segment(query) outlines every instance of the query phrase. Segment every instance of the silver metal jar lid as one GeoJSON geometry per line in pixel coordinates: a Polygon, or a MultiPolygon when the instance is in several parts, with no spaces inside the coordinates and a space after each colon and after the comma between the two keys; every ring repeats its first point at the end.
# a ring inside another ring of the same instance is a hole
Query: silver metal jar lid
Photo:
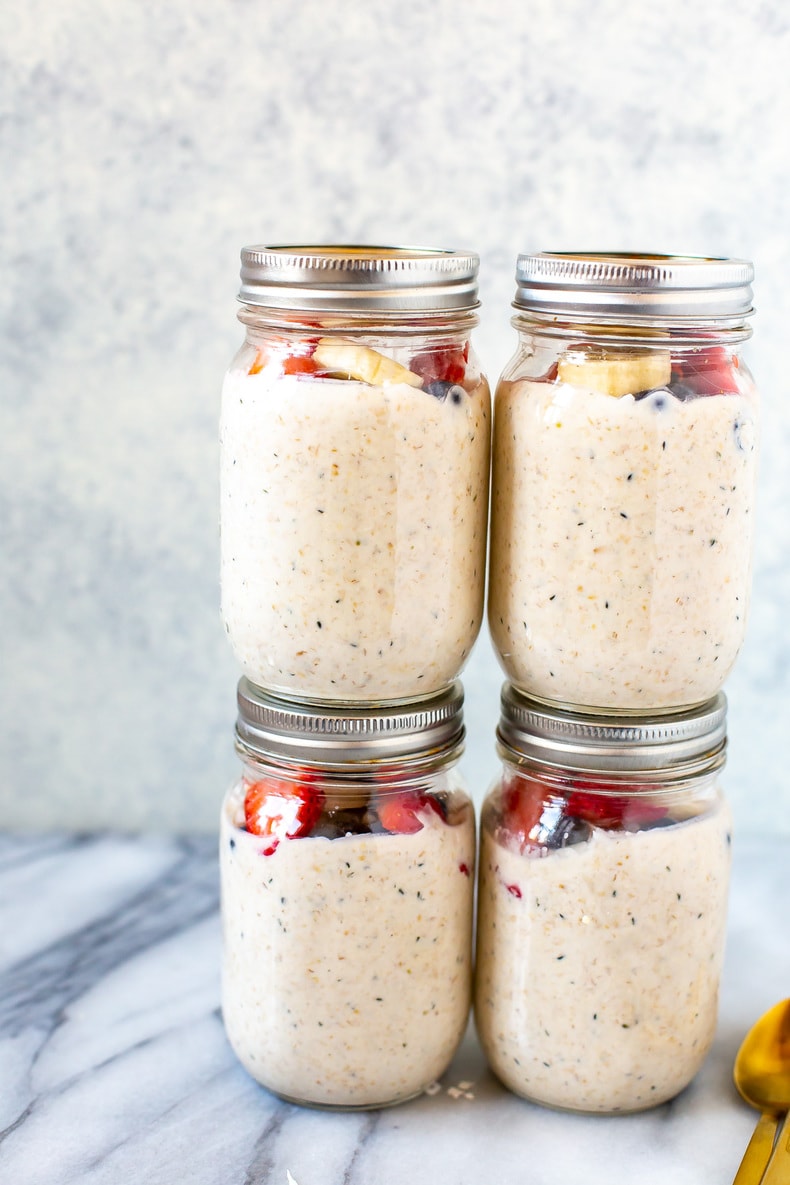
{"type": "Polygon", "coordinates": [[[424,700],[395,706],[357,707],[315,707],[275,697],[241,678],[237,693],[239,713],[236,726],[236,738],[241,749],[255,757],[282,759],[337,768],[402,758],[418,761],[425,759],[445,759],[460,752],[465,732],[463,722],[463,690],[458,680],[443,692],[424,700]]]}
{"type": "Polygon", "coordinates": [[[514,306],[518,309],[552,317],[576,316],[614,320],[665,318],[687,321],[712,319],[719,323],[740,324],[753,313],[752,298],[753,265],[747,260],[665,255],[601,253],[546,253],[519,255],[516,270],[517,291],[514,306]]]}
{"type": "Polygon", "coordinates": [[[256,245],[242,249],[240,302],[272,308],[324,312],[425,312],[451,310],[470,310],[478,307],[478,255],[474,253],[410,247],[350,245],[256,245]]]}
{"type": "Polygon", "coordinates": [[[501,716],[497,734],[500,745],[518,758],[523,757],[540,765],[629,777],[635,773],[650,774],[658,778],[689,776],[718,768],[723,764],[726,745],[726,698],[722,692],[699,707],[679,712],[632,719],[607,715],[588,715],[553,708],[523,695],[507,682],[501,694],[501,716]]]}

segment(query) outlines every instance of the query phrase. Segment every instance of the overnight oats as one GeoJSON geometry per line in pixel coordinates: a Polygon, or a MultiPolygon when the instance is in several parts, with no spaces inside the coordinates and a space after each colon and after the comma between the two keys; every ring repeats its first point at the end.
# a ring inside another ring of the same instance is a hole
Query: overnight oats
{"type": "Polygon", "coordinates": [[[717,769],[723,764],[725,707],[722,695],[699,710],[631,728],[543,711],[538,704],[506,690],[500,735],[505,772],[482,808],[475,1013],[481,1043],[494,1073],[514,1092],[551,1107],[595,1113],[633,1112],[651,1107],[677,1095],[697,1073],[714,1039],[725,934],[731,835],[731,816],[717,784],[717,769]]]}
{"type": "Polygon", "coordinates": [[[742,645],[750,597],[758,426],[757,398],[753,381],[740,353],[751,301],[751,265],[737,262],[546,255],[520,258],[516,324],[521,344],[499,383],[495,403],[488,619],[493,642],[509,679],[531,696],[565,705],[637,713],[669,710],[701,703],[720,690],[742,645]]]}
{"type": "Polygon", "coordinates": [[[241,314],[248,334],[224,381],[221,422],[221,569],[223,618],[235,655],[250,681],[284,696],[312,702],[376,703],[428,696],[448,685],[462,669],[480,629],[484,597],[490,439],[490,394],[469,341],[477,304],[477,257],[457,253],[370,248],[254,249],[243,251],[241,314]]]}
{"type": "Polygon", "coordinates": [[[475,839],[473,808],[454,771],[462,735],[460,686],[427,702],[419,711],[360,715],[307,715],[258,693],[241,680],[239,738],[245,773],[224,799],[221,817],[220,853],[224,950],[222,1009],[228,1038],[241,1063],[260,1084],[293,1102],[348,1109],[379,1107],[414,1097],[446,1070],[466,1027],[471,997],[472,906],[475,839]]]}

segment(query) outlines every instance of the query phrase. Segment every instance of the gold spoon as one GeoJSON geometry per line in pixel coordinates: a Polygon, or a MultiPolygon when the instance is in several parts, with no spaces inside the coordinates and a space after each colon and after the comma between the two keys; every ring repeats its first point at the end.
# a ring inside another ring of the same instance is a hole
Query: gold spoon
{"type": "Polygon", "coordinates": [[[741,1163],[734,1185],[790,1185],[790,999],[786,999],[769,1010],[755,1023],[745,1038],[737,1054],[734,1067],[734,1082],[744,1101],[763,1112],[741,1163]]]}

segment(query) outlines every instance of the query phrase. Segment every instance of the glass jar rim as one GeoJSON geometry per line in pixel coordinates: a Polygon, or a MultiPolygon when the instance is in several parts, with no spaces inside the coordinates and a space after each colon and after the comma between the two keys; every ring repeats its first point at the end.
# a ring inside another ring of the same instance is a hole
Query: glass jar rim
{"type": "Polygon", "coordinates": [[[689,325],[699,321],[737,325],[753,314],[752,297],[753,266],[750,261],[738,258],[607,252],[543,252],[519,255],[516,268],[517,289],[513,307],[542,317],[581,316],[588,320],[641,322],[648,320],[689,325]]]}
{"type": "Polygon", "coordinates": [[[351,244],[279,245],[258,244],[241,250],[241,287],[237,298],[245,305],[319,312],[393,312],[397,313],[462,311],[477,308],[479,257],[475,252],[422,247],[351,244]]]}
{"type": "Polygon", "coordinates": [[[284,761],[330,771],[362,771],[391,762],[402,762],[428,768],[441,765],[461,755],[465,733],[463,718],[463,688],[457,680],[443,691],[422,700],[390,705],[379,704],[367,707],[355,705],[312,705],[272,695],[243,677],[237,688],[238,715],[235,732],[237,749],[242,757],[248,755],[254,759],[284,761]]]}
{"type": "Polygon", "coordinates": [[[714,771],[724,765],[727,743],[726,724],[727,702],[723,692],[694,708],[632,719],[606,714],[566,710],[526,696],[509,683],[504,684],[501,696],[501,718],[496,732],[501,754],[516,761],[525,760],[536,767],[626,779],[638,776],[657,781],[691,778],[714,771]]]}

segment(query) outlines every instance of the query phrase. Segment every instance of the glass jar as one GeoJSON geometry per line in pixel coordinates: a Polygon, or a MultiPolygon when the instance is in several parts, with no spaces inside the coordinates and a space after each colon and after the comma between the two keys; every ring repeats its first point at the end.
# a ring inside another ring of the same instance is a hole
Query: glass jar
{"type": "Polygon", "coordinates": [[[750,595],[758,421],[756,387],[739,351],[750,333],[752,265],[747,262],[683,257],[539,254],[519,256],[514,321],[519,337],[518,350],[503,373],[495,399],[489,606],[491,636],[508,678],[529,695],[558,704],[633,713],[671,710],[704,702],[721,688],[742,644],[750,595]]]}
{"type": "Polygon", "coordinates": [[[372,1108],[399,1102],[419,1093],[445,1071],[465,1030],[470,1006],[473,880],[475,837],[473,809],[456,771],[463,737],[461,684],[412,709],[321,711],[302,708],[268,696],[240,680],[237,743],[244,773],[225,798],[221,814],[220,857],[224,951],[222,1009],[228,1038],[241,1063],[259,1083],[291,1102],[344,1109],[372,1108]]]}
{"type": "Polygon", "coordinates": [[[605,716],[591,717],[551,710],[505,686],[498,738],[504,769],[482,810],[475,1007],[477,1031],[492,1069],[509,1089],[536,1102],[560,1109],[597,1113],[635,1112],[667,1101],[686,1086],[699,1069],[714,1038],[725,933],[732,821],[716,777],[724,762],[726,702],[721,694],[700,709],[624,726],[605,716]]]}
{"type": "Polygon", "coordinates": [[[374,704],[428,696],[450,684],[467,660],[481,624],[484,595],[490,442],[490,394],[469,340],[476,322],[478,256],[447,251],[372,247],[260,247],[242,250],[241,313],[247,336],[224,381],[221,419],[221,566],[223,618],[235,655],[251,682],[289,698],[310,702],[374,704]]]}

